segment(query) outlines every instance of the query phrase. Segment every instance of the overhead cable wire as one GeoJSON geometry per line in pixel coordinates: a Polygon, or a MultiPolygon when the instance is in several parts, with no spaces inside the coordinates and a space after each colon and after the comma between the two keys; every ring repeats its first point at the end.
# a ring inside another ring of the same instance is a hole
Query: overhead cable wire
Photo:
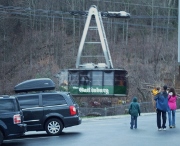
{"type": "MultiPolygon", "coordinates": [[[[68,11],[68,12],[52,10],[36,9],[26,8],[20,7],[8,6],[4,6],[0,5],[0,14],[2,15],[10,14],[16,16],[10,16],[8,15],[8,18],[18,16],[15,18],[24,17],[22,18],[32,16],[37,18],[40,17],[52,18],[54,19],[59,18],[67,20],[74,20],[74,18],[73,17],[69,17],[70,14],[72,14],[72,12],[76,12],[79,16],[81,15],[85,18],[87,15],[87,11],[68,11]],[[64,17],[64,15],[68,15],[68,17],[64,17]]],[[[177,16],[169,16],[171,17],[163,16],[154,16],[153,19],[177,19],[177,16]]],[[[131,19],[152,19],[152,17],[150,16],[131,16],[131,19]]],[[[130,26],[145,27],[151,27],[151,25],[138,24],[130,23],[129,21],[128,25],[130,26]]],[[[154,28],[169,29],[178,29],[174,27],[161,26],[153,26],[154,28]]],[[[114,22],[102,21],[105,23],[110,23],[123,25],[123,22],[114,22]]],[[[83,21],[85,20],[81,18],[77,18],[77,16],[74,16],[76,20],[80,21],[84,20],[83,21]]],[[[108,19],[109,18],[105,17],[106,18],[108,19]]]]}
{"type": "MultiPolygon", "coordinates": [[[[26,13],[29,15],[40,13],[41,14],[56,15],[68,14],[67,15],[72,14],[72,12],[74,13],[78,13],[78,15],[88,16],[87,15],[88,11],[61,11],[52,10],[36,9],[26,8],[20,7],[8,6],[4,6],[0,5],[0,11],[4,11],[4,13],[11,11],[15,12],[16,10],[17,14],[21,14],[26,13]]],[[[177,19],[177,16],[154,16],[155,19],[177,19]]],[[[132,14],[131,19],[135,19],[139,18],[140,19],[151,18],[151,16],[145,16],[147,15],[142,16],[138,16],[134,15],[134,17],[132,14]]],[[[107,12],[103,12],[103,11],[100,13],[105,13],[107,12]]]]}

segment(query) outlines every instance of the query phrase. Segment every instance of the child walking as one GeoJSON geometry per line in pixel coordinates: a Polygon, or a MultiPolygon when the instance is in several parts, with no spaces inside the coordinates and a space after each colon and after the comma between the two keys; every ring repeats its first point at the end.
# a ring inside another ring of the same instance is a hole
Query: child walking
{"type": "Polygon", "coordinates": [[[139,117],[141,112],[140,111],[140,106],[138,102],[137,101],[137,97],[134,97],[132,102],[131,103],[129,107],[129,113],[131,116],[130,129],[134,129],[133,128],[137,129],[137,118],[139,114],[139,117]]]}

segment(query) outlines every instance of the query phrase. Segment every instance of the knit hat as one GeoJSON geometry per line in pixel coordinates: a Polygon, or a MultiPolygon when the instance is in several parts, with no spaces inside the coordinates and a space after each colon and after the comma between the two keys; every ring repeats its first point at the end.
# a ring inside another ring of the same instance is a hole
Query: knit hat
{"type": "Polygon", "coordinates": [[[165,90],[167,90],[167,85],[164,85],[163,88],[165,90]]]}
{"type": "Polygon", "coordinates": [[[133,97],[133,102],[137,102],[137,97],[133,97]]]}

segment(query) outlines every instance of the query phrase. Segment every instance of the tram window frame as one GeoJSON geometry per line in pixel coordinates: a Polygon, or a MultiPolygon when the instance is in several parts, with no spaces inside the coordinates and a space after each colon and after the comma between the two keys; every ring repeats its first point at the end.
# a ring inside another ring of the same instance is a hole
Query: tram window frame
{"type": "Polygon", "coordinates": [[[91,80],[91,72],[89,71],[80,71],[79,74],[79,86],[90,86],[91,80]]]}
{"type": "Polygon", "coordinates": [[[71,72],[69,73],[69,79],[68,79],[69,80],[69,85],[71,85],[71,86],[79,86],[79,72],[77,71],[76,72],[71,72]],[[70,80],[70,79],[72,79],[70,80]],[[71,82],[70,82],[71,81],[71,82]]]}
{"type": "Polygon", "coordinates": [[[126,73],[123,71],[115,71],[114,74],[114,85],[117,86],[126,86],[126,73]]]}
{"type": "Polygon", "coordinates": [[[114,71],[103,71],[103,75],[104,73],[103,78],[104,82],[104,86],[114,86],[114,71]]]}
{"type": "Polygon", "coordinates": [[[92,86],[101,86],[102,88],[103,84],[103,71],[94,71],[93,69],[92,74],[92,86]],[[100,74],[101,74],[101,75],[100,76],[100,74]]]}

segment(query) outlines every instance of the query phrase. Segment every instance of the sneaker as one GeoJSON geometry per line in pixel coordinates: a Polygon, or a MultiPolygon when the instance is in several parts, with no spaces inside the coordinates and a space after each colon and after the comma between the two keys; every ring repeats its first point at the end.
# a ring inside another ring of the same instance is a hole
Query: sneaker
{"type": "Polygon", "coordinates": [[[169,128],[173,128],[173,126],[169,126],[169,128]]]}
{"type": "Polygon", "coordinates": [[[166,129],[167,128],[163,128],[164,132],[166,129]]]}
{"type": "Polygon", "coordinates": [[[161,131],[163,129],[159,128],[158,131],[161,131]]]}
{"type": "Polygon", "coordinates": [[[172,128],[175,128],[175,126],[172,126],[172,128]]]}

